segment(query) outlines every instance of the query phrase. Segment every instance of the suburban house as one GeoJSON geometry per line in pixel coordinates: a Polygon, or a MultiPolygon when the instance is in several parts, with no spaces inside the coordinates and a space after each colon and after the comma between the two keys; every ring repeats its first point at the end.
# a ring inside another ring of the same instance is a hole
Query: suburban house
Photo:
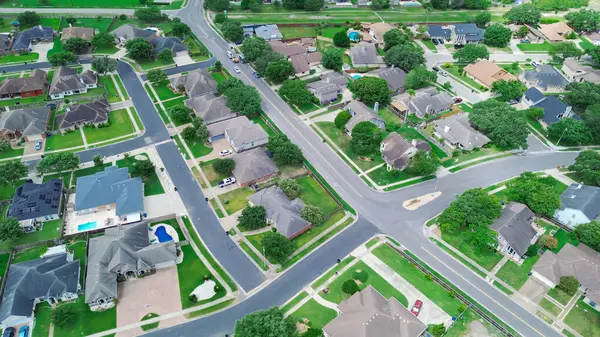
{"type": "Polygon", "coordinates": [[[59,302],[74,300],[78,298],[78,292],[81,288],[79,283],[80,273],[80,260],[73,260],[73,253],[63,253],[24,262],[11,264],[8,270],[0,307],[0,327],[4,329],[26,324],[32,324],[34,317],[34,309],[37,304],[43,302],[53,305],[59,302]]]}
{"type": "Polygon", "coordinates": [[[293,43],[287,44],[281,41],[270,41],[269,44],[272,50],[280,54],[286,58],[289,58],[293,56],[307,53],[307,49],[302,45],[297,43],[293,43]]]}
{"type": "Polygon", "coordinates": [[[232,158],[236,164],[234,170],[232,172],[238,183],[242,186],[251,186],[259,182],[267,181],[278,174],[279,170],[275,164],[265,152],[264,148],[256,148],[237,154],[232,158]]]}
{"type": "Polygon", "coordinates": [[[486,87],[490,87],[496,81],[503,80],[508,81],[513,80],[517,80],[517,77],[508,72],[504,69],[495,64],[495,62],[487,60],[482,60],[468,65],[464,68],[465,74],[479,83],[486,87]]]}
{"type": "Polygon", "coordinates": [[[452,149],[459,148],[465,150],[470,151],[476,148],[480,148],[490,142],[489,138],[480,132],[474,129],[471,125],[467,114],[460,113],[443,119],[437,120],[434,122],[435,134],[438,137],[444,139],[444,144],[452,149]]]}
{"type": "Polygon", "coordinates": [[[241,116],[208,125],[209,139],[212,142],[220,139],[225,138],[236,152],[240,152],[267,144],[268,140],[268,135],[261,126],[252,122],[245,116],[241,116]]]}
{"type": "Polygon", "coordinates": [[[520,263],[524,260],[524,256],[529,246],[535,243],[540,235],[533,226],[534,213],[525,205],[517,202],[511,202],[503,208],[502,216],[494,221],[490,228],[498,233],[498,244],[497,249],[504,254],[516,262],[520,263]]]}
{"type": "Polygon", "coordinates": [[[7,54],[10,49],[10,45],[12,40],[11,35],[7,34],[0,34],[0,55],[7,54]]]}
{"type": "Polygon", "coordinates": [[[47,87],[47,72],[37,69],[31,72],[30,77],[15,78],[5,79],[0,85],[0,99],[5,99],[24,98],[38,96],[44,94],[47,87]]]}
{"type": "Polygon", "coordinates": [[[0,116],[0,139],[11,140],[18,140],[22,138],[27,142],[40,140],[46,137],[46,131],[48,127],[48,121],[50,117],[51,111],[49,107],[40,107],[36,108],[31,108],[12,110],[3,112],[0,116]]]}
{"type": "Polygon", "coordinates": [[[580,184],[571,184],[561,195],[561,205],[555,213],[553,217],[558,221],[569,227],[574,228],[581,224],[588,223],[599,218],[600,212],[600,187],[580,184]]]}
{"type": "Polygon", "coordinates": [[[174,57],[186,55],[188,54],[188,49],[183,42],[182,38],[176,37],[169,37],[159,36],[152,41],[153,47],[153,54],[155,58],[161,51],[166,49],[171,51],[174,57]]]}
{"type": "Polygon", "coordinates": [[[384,160],[387,165],[387,170],[390,171],[393,169],[399,170],[403,170],[408,166],[410,159],[419,151],[423,151],[427,152],[431,151],[431,146],[426,141],[414,139],[410,142],[397,133],[392,131],[380,144],[380,151],[384,160]]]}
{"type": "Polygon", "coordinates": [[[368,121],[376,125],[378,128],[383,129],[385,126],[385,122],[378,114],[363,103],[356,100],[352,100],[346,105],[345,109],[349,112],[351,116],[350,120],[346,123],[345,128],[346,132],[351,135],[352,130],[355,126],[361,122],[368,121]]]}
{"type": "Polygon", "coordinates": [[[308,52],[306,47],[299,43],[293,43],[287,44],[277,40],[273,40],[268,42],[274,52],[279,53],[291,62],[295,71],[295,75],[299,77],[309,74],[311,66],[315,66],[321,63],[322,54],[319,52],[308,52]]]}
{"type": "Polygon", "coordinates": [[[266,211],[266,220],[268,224],[274,225],[278,232],[291,240],[311,228],[311,224],[305,220],[300,215],[301,210],[304,206],[304,202],[298,198],[290,200],[280,187],[276,185],[261,190],[248,198],[250,206],[263,206],[266,211]]]}
{"type": "Polygon", "coordinates": [[[184,103],[188,108],[192,109],[197,116],[203,119],[203,120],[206,125],[233,118],[237,116],[227,105],[227,100],[225,96],[218,96],[218,97],[211,93],[208,94],[187,99],[184,103]]]}
{"type": "Polygon", "coordinates": [[[31,51],[32,45],[42,42],[52,42],[54,38],[54,30],[50,27],[43,27],[40,25],[18,32],[16,36],[13,40],[13,44],[11,50],[17,52],[27,52],[31,51]]]}
{"type": "Polygon", "coordinates": [[[120,218],[121,223],[127,223],[136,222],[141,220],[141,215],[144,210],[143,197],[143,186],[141,178],[130,178],[128,168],[119,168],[115,166],[106,167],[103,172],[98,172],[92,175],[84,176],[77,178],[76,190],[74,208],[75,214],[80,215],[93,213],[101,211],[111,211],[114,209],[115,215],[120,218]]]}
{"type": "Polygon", "coordinates": [[[118,296],[117,289],[117,280],[131,279],[152,274],[155,270],[176,265],[178,250],[174,241],[150,243],[148,223],[140,222],[135,224],[110,228],[106,229],[103,236],[89,238],[88,246],[85,291],[85,301],[92,311],[101,311],[113,307],[118,296]]]}
{"type": "Polygon", "coordinates": [[[21,186],[16,189],[9,207],[6,216],[14,218],[19,221],[20,227],[26,232],[36,231],[42,228],[44,222],[59,219],[61,210],[63,184],[62,179],[51,179],[43,183],[39,184],[31,182],[26,182],[21,186]]]}
{"type": "Polygon", "coordinates": [[[363,66],[368,67],[377,67],[385,65],[383,57],[378,54],[376,46],[373,44],[362,42],[350,48],[350,57],[352,62],[355,67],[359,67],[363,66]]]}
{"type": "Polygon", "coordinates": [[[322,80],[318,81],[309,83],[306,87],[319,101],[320,105],[325,105],[337,100],[338,98],[338,94],[342,93],[343,88],[334,83],[327,82],[326,80],[322,80]]]}
{"type": "Polygon", "coordinates": [[[364,74],[366,76],[371,76],[383,78],[388,84],[389,90],[398,93],[403,93],[405,90],[404,84],[405,84],[406,75],[407,75],[405,71],[397,67],[393,66],[389,68],[383,68],[375,70],[369,72],[364,74]]]}
{"type": "Polygon", "coordinates": [[[374,23],[362,23],[362,29],[368,31],[373,38],[373,42],[375,42],[379,48],[383,49],[385,45],[383,36],[387,32],[393,29],[398,28],[395,25],[387,23],[381,22],[374,23]]]}
{"type": "Polygon", "coordinates": [[[561,42],[565,40],[567,35],[574,32],[565,22],[558,22],[550,24],[540,24],[539,30],[546,40],[550,42],[561,42]]]}
{"type": "Polygon", "coordinates": [[[321,80],[326,82],[329,83],[335,84],[342,88],[347,88],[348,86],[349,81],[347,77],[342,73],[338,72],[330,72],[321,75],[321,80]]]}
{"type": "Polygon", "coordinates": [[[63,29],[61,33],[61,41],[63,42],[69,39],[74,38],[80,38],[89,41],[91,41],[95,34],[94,29],[86,27],[75,27],[71,26],[63,29]]]}
{"type": "Polygon", "coordinates": [[[535,70],[531,71],[526,71],[521,74],[520,78],[527,87],[534,87],[542,91],[549,91],[553,92],[565,90],[569,82],[557,69],[550,65],[541,64],[537,66],[535,70]]]}
{"type": "Polygon", "coordinates": [[[370,284],[364,289],[354,294],[350,297],[339,304],[338,308],[341,313],[333,320],[324,326],[323,330],[325,337],[346,337],[350,336],[355,337],[417,337],[422,336],[428,326],[422,322],[406,308],[394,297],[387,299],[383,296],[374,288],[370,284]]]}
{"type": "Polygon", "coordinates": [[[191,71],[187,74],[179,76],[170,80],[170,85],[172,90],[185,93],[190,98],[216,92],[217,90],[217,81],[204,69],[191,71]]]}
{"type": "Polygon", "coordinates": [[[597,70],[587,65],[581,65],[576,59],[572,58],[566,58],[561,69],[570,81],[579,82],[587,81],[596,84],[600,84],[600,70],[597,70]]]}
{"type": "Polygon", "coordinates": [[[429,116],[439,114],[451,110],[454,102],[450,95],[444,91],[439,91],[434,87],[425,88],[416,90],[414,98],[407,94],[399,95],[394,97],[391,106],[398,114],[402,115],[406,113],[413,114],[420,118],[425,118],[429,116]]]}
{"type": "Polygon", "coordinates": [[[428,34],[430,38],[441,39],[449,43],[462,45],[468,43],[480,43],[483,39],[485,30],[477,27],[477,25],[472,23],[466,23],[462,24],[457,24],[441,26],[442,25],[428,25],[428,34]]]}
{"type": "Polygon", "coordinates": [[[150,42],[157,37],[158,37],[157,32],[150,30],[140,29],[131,24],[127,24],[118,28],[111,33],[116,38],[119,45],[123,46],[126,41],[131,40],[137,38],[141,38],[146,40],[150,42]]]}
{"type": "Polygon", "coordinates": [[[537,88],[533,87],[526,90],[523,95],[522,102],[526,107],[530,108],[535,107],[544,109],[544,115],[542,120],[547,126],[563,118],[574,117],[578,117],[572,112],[572,107],[567,105],[555,96],[546,96],[540,92],[537,88]]]}
{"type": "Polygon", "coordinates": [[[254,28],[254,32],[256,36],[262,38],[266,41],[280,40],[284,38],[282,34],[279,30],[278,26],[274,24],[267,24],[269,25],[265,25],[259,26],[254,28]]]}
{"type": "Polygon", "coordinates": [[[108,115],[111,110],[109,103],[105,98],[82,104],[75,104],[67,107],[64,113],[56,117],[56,122],[58,130],[65,131],[70,129],[72,130],[83,125],[88,125],[90,124],[96,126],[106,123],[108,120],[108,115]]]}
{"type": "Polygon", "coordinates": [[[98,78],[97,74],[90,70],[87,70],[81,74],[78,73],[76,69],[61,66],[54,72],[48,93],[52,99],[61,99],[67,96],[76,94],[87,93],[88,89],[97,88],[98,78]]]}
{"type": "Polygon", "coordinates": [[[574,277],[579,281],[581,290],[584,297],[583,301],[599,312],[600,310],[600,254],[581,242],[577,247],[567,242],[560,251],[556,254],[550,250],[546,250],[534,266],[532,270],[532,276],[536,278],[551,288],[559,284],[561,277],[570,276],[574,277]]]}

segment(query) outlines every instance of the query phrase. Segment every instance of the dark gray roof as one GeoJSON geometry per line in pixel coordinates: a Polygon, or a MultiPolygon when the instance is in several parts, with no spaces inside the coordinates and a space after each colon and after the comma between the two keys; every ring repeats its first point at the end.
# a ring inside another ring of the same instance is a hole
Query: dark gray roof
{"type": "Polygon", "coordinates": [[[79,74],[76,69],[61,66],[56,71],[53,76],[49,91],[49,94],[56,94],[68,91],[72,91],[85,89],[88,84],[93,84],[97,83],[97,75],[90,70],[88,70],[82,74],[79,74]]]}
{"type": "Polygon", "coordinates": [[[552,89],[565,89],[569,82],[554,66],[542,64],[537,66],[535,70],[531,71],[525,71],[523,75],[524,80],[531,86],[535,86],[545,91],[552,89]]]}
{"type": "Polygon", "coordinates": [[[7,216],[15,218],[20,221],[42,217],[47,215],[60,214],[59,208],[62,195],[62,190],[63,184],[62,179],[51,179],[44,183],[39,184],[28,182],[17,188],[13,197],[12,204],[9,206],[7,216]]]}
{"type": "Polygon", "coordinates": [[[144,210],[143,199],[143,186],[140,178],[129,178],[128,168],[119,168],[116,166],[109,166],[103,171],[87,176],[77,178],[75,205],[75,210],[77,211],[94,208],[100,206],[111,204],[116,204],[116,215],[124,215],[136,212],[141,212],[144,210]]]}
{"type": "Polygon", "coordinates": [[[216,97],[212,94],[208,94],[206,95],[200,96],[188,99],[184,102],[187,107],[193,110],[197,116],[203,119],[205,124],[210,124],[236,117],[236,113],[232,112],[230,108],[227,105],[227,100],[225,96],[216,97]]]}
{"type": "Polygon", "coordinates": [[[28,49],[32,41],[41,40],[45,40],[52,39],[54,35],[54,30],[50,27],[35,26],[27,30],[22,31],[18,33],[13,42],[12,50],[19,50],[28,49]]]}
{"type": "Polygon", "coordinates": [[[527,206],[521,203],[511,202],[503,210],[502,216],[495,221],[490,227],[492,229],[500,233],[519,256],[523,256],[531,244],[531,241],[537,233],[531,224],[534,214],[527,206]]]}
{"type": "Polygon", "coordinates": [[[255,124],[251,122],[235,126],[225,129],[225,133],[230,143],[235,147],[240,147],[245,144],[258,142],[262,140],[266,140],[268,137],[268,135],[264,129],[259,124],[255,124]]]}
{"type": "Polygon", "coordinates": [[[271,40],[279,40],[283,38],[283,37],[277,25],[273,24],[268,24],[270,25],[265,25],[259,26],[254,29],[255,33],[258,37],[262,38],[268,41],[271,40]]]}
{"type": "Polygon", "coordinates": [[[321,79],[330,83],[334,83],[338,85],[339,86],[347,86],[349,81],[347,77],[343,74],[338,72],[330,72],[321,75],[321,79]]]}
{"type": "Polygon", "coordinates": [[[547,96],[546,98],[534,106],[540,108],[544,109],[544,115],[541,119],[548,125],[558,121],[567,110],[568,106],[555,96],[547,96]]]}
{"type": "Polygon", "coordinates": [[[215,79],[204,69],[192,71],[185,75],[178,76],[170,81],[172,87],[177,88],[182,85],[185,87],[186,95],[189,97],[193,97],[216,92],[217,88],[217,83],[215,79]]]}
{"type": "Polygon", "coordinates": [[[483,40],[485,30],[477,27],[477,25],[472,23],[467,23],[463,24],[455,24],[454,26],[456,34],[461,35],[465,35],[465,39],[468,43],[468,41],[479,41],[483,40]]]}
{"type": "Polygon", "coordinates": [[[140,29],[130,24],[126,24],[118,28],[111,33],[114,36],[123,38],[126,40],[130,40],[136,38],[143,38],[149,41],[157,37],[156,32],[149,30],[140,29]]]}
{"type": "Polygon", "coordinates": [[[324,95],[337,92],[342,88],[335,83],[331,83],[324,80],[308,83],[306,88],[312,91],[321,95],[324,95]]]}
{"type": "Polygon", "coordinates": [[[534,87],[530,87],[524,92],[524,96],[528,99],[533,102],[537,102],[545,98],[545,97],[541,91],[534,87]]]}
{"type": "Polygon", "coordinates": [[[236,163],[233,174],[239,183],[243,185],[253,181],[259,180],[279,172],[279,171],[276,165],[265,153],[264,149],[260,148],[255,148],[253,149],[236,154],[233,159],[236,163]]]}
{"type": "Polygon", "coordinates": [[[83,104],[77,104],[70,106],[66,112],[56,117],[56,122],[59,129],[63,129],[71,127],[78,124],[91,123],[96,124],[108,122],[108,113],[111,111],[110,106],[107,100],[103,98],[103,99],[90,102],[83,104]]]}
{"type": "Polygon", "coordinates": [[[382,78],[388,83],[388,88],[393,91],[399,90],[403,90],[406,76],[407,75],[405,71],[397,67],[392,67],[390,68],[384,68],[370,72],[368,74],[373,74],[382,78]]]}
{"type": "Polygon", "coordinates": [[[153,51],[155,55],[161,51],[165,49],[171,50],[174,53],[176,53],[188,50],[188,48],[183,44],[181,39],[177,37],[168,37],[160,36],[153,40],[154,51],[153,51]]]}
{"type": "Polygon", "coordinates": [[[427,114],[434,113],[442,111],[451,109],[454,102],[450,95],[444,91],[438,93],[437,91],[432,94],[428,94],[418,95],[410,100],[409,109],[410,111],[416,113],[421,119],[427,114]]]}
{"type": "Polygon", "coordinates": [[[46,132],[48,120],[50,113],[50,108],[46,107],[40,107],[31,109],[27,108],[7,111],[3,112],[0,117],[0,130],[15,132],[19,131],[24,136],[40,135],[46,132]]]}
{"type": "Polygon", "coordinates": [[[438,37],[451,38],[451,30],[443,27],[439,25],[429,25],[428,28],[428,33],[430,37],[438,37]]]}
{"type": "Polygon", "coordinates": [[[18,94],[22,92],[27,92],[32,91],[43,90],[46,88],[47,80],[47,73],[42,70],[36,69],[31,73],[30,77],[16,78],[7,79],[3,81],[0,85],[0,95],[7,95],[18,94]]]}
{"type": "Polygon", "coordinates": [[[282,189],[277,186],[273,186],[261,190],[249,197],[249,201],[255,205],[261,205],[265,207],[268,218],[275,224],[277,231],[288,238],[293,237],[308,226],[310,224],[300,216],[300,212],[304,204],[302,200],[298,198],[291,200],[285,194],[282,189]]]}
{"type": "Polygon", "coordinates": [[[571,184],[561,195],[561,209],[563,210],[568,208],[582,211],[590,220],[596,219],[600,213],[600,187],[578,184],[571,184]]]}
{"type": "Polygon", "coordinates": [[[173,261],[177,258],[177,249],[174,241],[150,244],[148,225],[144,221],[130,225],[107,228],[103,236],[90,238],[87,259],[87,268],[85,290],[85,303],[91,303],[99,299],[108,297],[117,298],[117,272],[136,271],[142,267],[150,268],[158,264],[173,261]]]}
{"type": "Polygon", "coordinates": [[[354,46],[350,49],[350,53],[352,60],[353,64],[384,64],[383,57],[379,56],[374,44],[366,43],[359,43],[358,45],[354,46]]]}
{"type": "Polygon", "coordinates": [[[356,100],[352,100],[346,105],[345,109],[349,110],[353,116],[348,121],[345,126],[346,130],[351,131],[355,126],[361,122],[366,121],[371,121],[382,120],[380,116],[362,102],[356,100]]]}
{"type": "Polygon", "coordinates": [[[464,148],[470,151],[476,148],[480,148],[491,141],[483,134],[471,127],[467,114],[463,113],[460,113],[443,119],[437,120],[434,123],[435,131],[452,144],[459,144],[464,148]]]}
{"type": "Polygon", "coordinates": [[[60,298],[64,293],[76,293],[78,289],[80,268],[79,260],[69,261],[67,252],[53,256],[10,265],[0,307],[0,322],[11,316],[23,316],[28,317],[32,315],[35,299],[52,297],[56,299],[60,298]]]}

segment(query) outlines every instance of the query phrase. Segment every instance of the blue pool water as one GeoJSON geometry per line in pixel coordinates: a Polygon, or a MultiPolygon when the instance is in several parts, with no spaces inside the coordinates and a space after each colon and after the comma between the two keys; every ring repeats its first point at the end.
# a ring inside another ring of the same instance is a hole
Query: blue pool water
{"type": "Polygon", "coordinates": [[[351,41],[359,41],[361,36],[362,35],[358,32],[351,32],[348,36],[351,41]]]}
{"type": "Polygon", "coordinates": [[[360,79],[362,76],[363,78],[363,76],[359,74],[356,74],[351,76],[355,79],[360,79]]]}
{"type": "Polygon", "coordinates": [[[158,226],[155,231],[154,233],[158,239],[159,242],[166,242],[171,241],[174,239],[166,232],[166,228],[163,226],[158,226]]]}
{"type": "Polygon", "coordinates": [[[77,226],[78,231],[85,231],[89,230],[94,229],[97,227],[97,222],[89,222],[87,223],[81,224],[77,226]]]}

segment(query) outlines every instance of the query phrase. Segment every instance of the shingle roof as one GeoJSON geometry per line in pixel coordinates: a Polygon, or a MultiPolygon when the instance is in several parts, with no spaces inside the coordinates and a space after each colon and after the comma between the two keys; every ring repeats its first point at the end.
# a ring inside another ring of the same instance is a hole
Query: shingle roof
{"type": "Polygon", "coordinates": [[[444,91],[440,91],[430,95],[428,94],[418,95],[410,100],[409,109],[411,112],[416,113],[418,117],[423,118],[427,114],[431,113],[432,111],[437,112],[451,109],[454,102],[450,95],[444,91]]]}
{"type": "Polygon", "coordinates": [[[149,41],[153,40],[153,39],[157,38],[156,32],[148,30],[140,29],[130,24],[126,24],[114,30],[111,34],[119,38],[124,38],[125,40],[129,40],[137,38],[143,38],[149,41]]]}
{"type": "Polygon", "coordinates": [[[18,94],[22,92],[28,92],[32,91],[43,90],[46,88],[47,80],[47,72],[37,69],[31,73],[30,77],[16,78],[7,79],[3,81],[0,85],[0,95],[9,95],[18,94]]]}
{"type": "Polygon", "coordinates": [[[13,42],[12,50],[19,50],[28,49],[30,45],[31,41],[38,40],[45,40],[52,39],[54,35],[54,30],[50,27],[35,26],[27,30],[22,31],[18,33],[13,42]]]}
{"type": "Polygon", "coordinates": [[[334,83],[338,85],[339,86],[344,86],[348,85],[349,80],[348,79],[344,74],[337,72],[330,72],[321,75],[321,80],[326,81],[330,83],[334,83]]]}
{"type": "Polygon", "coordinates": [[[534,213],[525,205],[520,203],[510,202],[503,210],[502,216],[494,221],[490,228],[500,233],[519,256],[523,256],[531,244],[531,241],[535,236],[537,232],[533,228],[531,224],[534,213]]]}
{"type": "Polygon", "coordinates": [[[252,124],[246,116],[243,115],[241,116],[214,123],[207,126],[209,132],[209,136],[212,137],[223,135],[227,129],[232,128],[243,125],[248,125],[252,124]]]}
{"type": "Polygon", "coordinates": [[[268,41],[271,40],[279,40],[283,38],[283,36],[279,30],[278,26],[274,24],[270,24],[268,25],[263,25],[255,28],[254,30],[256,35],[268,41]]]}
{"type": "Polygon", "coordinates": [[[524,96],[533,102],[539,102],[533,106],[544,110],[544,115],[541,119],[548,125],[558,121],[562,116],[569,108],[568,106],[555,96],[544,96],[536,87],[531,87],[525,91],[524,96]]]}
{"type": "Polygon", "coordinates": [[[366,43],[359,43],[358,45],[354,46],[350,49],[350,53],[353,64],[384,64],[383,58],[378,55],[376,48],[374,44],[366,43]]]}
{"type": "Polygon", "coordinates": [[[439,37],[443,37],[449,39],[450,39],[451,35],[451,30],[447,28],[443,28],[442,26],[438,25],[429,25],[428,28],[428,35],[435,38],[439,37]]]}
{"type": "Polygon", "coordinates": [[[596,219],[600,213],[600,188],[595,186],[575,184],[571,184],[561,195],[561,204],[560,209],[574,209],[582,211],[590,220],[596,219]]]}
{"type": "Polygon", "coordinates": [[[293,237],[310,224],[300,216],[300,212],[305,203],[299,198],[291,200],[285,194],[282,189],[277,186],[272,186],[261,190],[249,197],[249,201],[255,205],[261,205],[265,207],[267,213],[266,217],[274,223],[279,233],[289,238],[293,237]]]}
{"type": "Polygon", "coordinates": [[[233,145],[237,147],[241,146],[244,144],[256,142],[268,138],[268,134],[265,131],[260,125],[252,123],[234,126],[227,128],[225,132],[230,142],[233,145]]]}
{"type": "Polygon", "coordinates": [[[12,132],[21,132],[24,137],[42,134],[46,132],[48,120],[50,113],[50,108],[46,107],[38,107],[40,108],[28,109],[19,109],[2,112],[0,119],[0,130],[4,130],[12,132]]]}
{"type": "Polygon", "coordinates": [[[406,151],[410,149],[413,145],[396,132],[391,132],[382,142],[383,150],[381,151],[383,157],[387,164],[396,168],[399,169],[403,168],[408,162],[408,157],[405,156],[406,151]]]}
{"type": "Polygon", "coordinates": [[[470,151],[472,149],[481,147],[491,141],[483,134],[471,127],[467,114],[462,113],[438,120],[434,122],[435,130],[444,138],[452,144],[459,144],[464,148],[470,151]]]}
{"type": "Polygon", "coordinates": [[[551,65],[538,65],[534,71],[525,71],[523,75],[523,79],[531,86],[535,86],[541,88],[542,90],[557,89],[565,89],[569,82],[558,70],[551,65]]]}
{"type": "Polygon", "coordinates": [[[398,67],[392,67],[390,68],[384,68],[380,69],[367,73],[367,75],[374,75],[383,78],[388,84],[388,88],[393,91],[399,90],[403,90],[406,77],[406,72],[398,67]]]}
{"type": "Polygon", "coordinates": [[[105,205],[116,204],[116,216],[124,215],[136,212],[141,212],[144,210],[143,199],[143,188],[141,178],[129,178],[128,168],[119,168],[116,166],[109,166],[103,171],[87,176],[77,178],[75,205],[74,210],[79,211],[105,205]]]}
{"type": "Polygon", "coordinates": [[[269,44],[271,46],[272,50],[286,57],[289,57],[300,54],[304,54],[307,52],[306,48],[301,45],[297,44],[287,44],[280,41],[270,41],[269,44]]]}
{"type": "Polygon", "coordinates": [[[188,50],[188,48],[183,44],[181,39],[177,37],[168,37],[160,36],[152,41],[154,48],[153,52],[156,56],[160,51],[167,49],[172,51],[172,53],[176,53],[188,50]]]}
{"type": "Polygon", "coordinates": [[[574,31],[564,22],[556,22],[558,23],[546,24],[540,24],[540,30],[549,40],[554,41],[561,41],[565,40],[566,35],[574,31]]]}
{"type": "Polygon", "coordinates": [[[62,179],[51,179],[44,183],[39,184],[27,182],[16,189],[12,200],[12,204],[8,207],[7,217],[13,217],[20,221],[42,217],[49,215],[59,214],[60,202],[62,198],[62,190],[63,184],[62,179]]]}
{"type": "Polygon", "coordinates": [[[524,96],[533,102],[536,102],[545,98],[545,97],[542,92],[540,92],[537,88],[533,87],[530,87],[524,92],[524,96]]]}
{"type": "Polygon", "coordinates": [[[346,130],[352,130],[354,126],[361,122],[366,121],[370,121],[374,119],[380,120],[381,118],[380,116],[362,102],[356,100],[352,100],[346,105],[345,109],[350,110],[355,113],[345,125],[346,130]]]}
{"type": "Polygon", "coordinates": [[[90,41],[94,36],[94,30],[93,28],[83,27],[67,27],[62,30],[61,37],[62,42],[71,38],[81,38],[90,41]]]}
{"type": "Polygon", "coordinates": [[[56,121],[59,129],[69,128],[78,124],[91,123],[96,124],[108,122],[108,115],[110,111],[110,106],[107,100],[103,98],[103,99],[81,104],[76,104],[69,107],[67,111],[56,118],[56,121]]]}
{"type": "Polygon", "coordinates": [[[204,69],[192,71],[185,75],[182,75],[176,78],[170,80],[171,86],[177,88],[181,85],[185,86],[186,95],[189,97],[193,97],[216,92],[218,86],[216,80],[204,69]]]}
{"type": "Polygon", "coordinates": [[[317,93],[321,95],[329,94],[330,93],[334,93],[342,89],[336,84],[322,80],[319,81],[308,83],[306,88],[317,93]]]}
{"type": "Polygon", "coordinates": [[[267,156],[262,148],[256,148],[237,154],[232,158],[236,163],[233,173],[239,183],[243,185],[253,181],[258,180],[276,173],[280,172],[274,162],[267,156]]]}
{"type": "Polygon", "coordinates": [[[481,60],[479,61],[468,65],[464,67],[464,71],[482,83],[487,86],[491,86],[493,82],[500,80],[504,80],[508,81],[513,80],[517,80],[516,77],[500,67],[493,62],[488,60],[481,60]]]}
{"type": "Polygon", "coordinates": [[[483,40],[485,30],[477,27],[477,25],[472,23],[466,23],[462,24],[454,24],[454,28],[457,35],[465,35],[465,39],[468,43],[470,41],[475,42],[483,40]]]}
{"type": "Polygon", "coordinates": [[[97,83],[97,76],[92,70],[88,70],[82,74],[79,74],[76,69],[61,66],[56,71],[53,76],[49,90],[49,94],[57,94],[69,91],[81,90],[86,88],[88,84],[93,84],[97,83]]]}
{"type": "Polygon", "coordinates": [[[211,93],[206,95],[200,96],[188,99],[184,102],[186,106],[194,111],[196,115],[204,120],[205,124],[210,124],[235,117],[236,113],[232,112],[230,108],[226,105],[227,101],[226,96],[221,96],[217,97],[211,93]]]}

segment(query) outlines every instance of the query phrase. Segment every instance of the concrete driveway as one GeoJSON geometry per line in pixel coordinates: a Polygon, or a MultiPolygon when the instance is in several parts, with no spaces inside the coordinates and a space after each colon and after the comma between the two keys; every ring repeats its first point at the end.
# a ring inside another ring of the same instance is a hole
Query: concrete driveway
{"type": "MultiPolygon", "coordinates": [[[[40,156],[44,153],[44,151],[46,140],[47,139],[43,138],[39,140],[42,142],[41,149],[42,150],[36,150],[35,147],[35,143],[38,141],[34,141],[26,142],[24,144],[24,149],[23,156],[37,155],[40,156]]],[[[31,158],[26,159],[31,161],[31,158]]]]}
{"type": "Polygon", "coordinates": [[[537,306],[548,291],[549,287],[538,281],[534,278],[530,277],[517,293],[510,296],[514,301],[518,303],[522,306],[529,311],[533,313],[537,312],[537,306]]]}
{"type": "MultiPolygon", "coordinates": [[[[199,162],[202,161],[209,161],[216,158],[221,158],[219,152],[223,150],[232,150],[232,148],[229,143],[225,138],[214,141],[211,145],[213,149],[210,153],[204,156],[197,158],[199,162]]],[[[229,157],[231,156],[230,154],[229,157]]]]}
{"type": "Polygon", "coordinates": [[[47,60],[47,52],[53,48],[53,44],[52,42],[50,43],[40,43],[32,45],[32,52],[35,52],[39,54],[39,57],[38,62],[48,61],[47,60]]]}

